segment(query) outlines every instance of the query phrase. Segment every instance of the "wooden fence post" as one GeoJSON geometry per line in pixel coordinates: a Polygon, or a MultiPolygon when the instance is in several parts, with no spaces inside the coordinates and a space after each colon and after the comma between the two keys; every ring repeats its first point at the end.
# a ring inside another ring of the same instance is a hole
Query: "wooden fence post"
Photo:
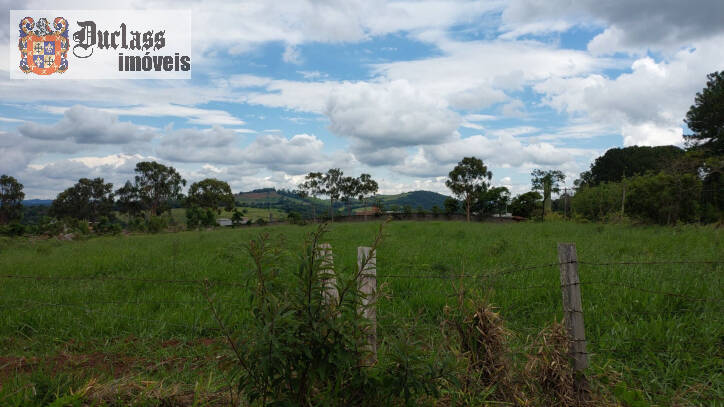
{"type": "Polygon", "coordinates": [[[564,317],[570,343],[569,352],[574,361],[574,370],[577,372],[583,372],[588,366],[588,355],[586,351],[586,345],[583,314],[581,297],[576,248],[575,244],[571,243],[558,243],[558,258],[560,265],[560,279],[563,302],[564,317]]]}
{"type": "Polygon", "coordinates": [[[358,247],[357,256],[357,265],[359,273],[359,279],[358,281],[359,289],[363,296],[360,312],[370,323],[367,333],[368,349],[372,355],[363,363],[369,366],[374,365],[377,361],[376,311],[377,288],[376,279],[376,253],[369,247],[358,247]]]}
{"type": "Polygon", "coordinates": [[[317,255],[321,260],[320,268],[319,272],[324,288],[323,294],[325,301],[333,306],[337,306],[339,302],[339,296],[336,281],[336,276],[334,270],[332,249],[330,243],[323,243],[319,245],[317,255]]]}

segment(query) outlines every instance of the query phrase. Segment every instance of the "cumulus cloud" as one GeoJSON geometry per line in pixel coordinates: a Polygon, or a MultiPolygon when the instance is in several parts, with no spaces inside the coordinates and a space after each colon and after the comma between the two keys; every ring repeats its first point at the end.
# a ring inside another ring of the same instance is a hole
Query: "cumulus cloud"
{"type": "Polygon", "coordinates": [[[626,145],[640,144],[651,145],[661,145],[681,142],[683,119],[697,92],[705,86],[706,74],[724,66],[724,55],[721,51],[722,36],[698,43],[696,49],[681,50],[668,59],[657,62],[649,57],[639,58],[631,64],[631,71],[612,79],[599,74],[567,78],[552,78],[535,85],[533,89],[544,95],[544,103],[558,110],[577,116],[583,115],[595,123],[609,126],[613,123],[617,123],[626,145]]]}
{"type": "Polygon", "coordinates": [[[399,80],[381,84],[361,82],[357,83],[346,83],[342,86],[333,90],[328,99],[325,113],[330,120],[330,130],[341,136],[350,138],[358,150],[364,150],[440,143],[451,138],[461,121],[458,114],[450,110],[443,101],[429,96],[411,86],[407,81],[399,80]]]}
{"type": "Polygon", "coordinates": [[[127,122],[119,121],[117,116],[108,113],[78,105],[66,110],[62,119],[54,124],[48,125],[31,122],[26,122],[17,129],[21,135],[30,138],[48,140],[69,140],[81,144],[125,144],[142,141],[149,141],[156,135],[150,129],[127,122]]]}
{"type": "Polygon", "coordinates": [[[191,163],[237,164],[241,162],[241,149],[234,145],[240,136],[236,131],[217,126],[207,129],[188,128],[175,130],[171,129],[164,135],[156,148],[156,152],[160,157],[172,161],[191,163]]]}
{"type": "Polygon", "coordinates": [[[648,49],[675,49],[682,45],[716,35],[724,33],[724,26],[720,23],[724,12],[724,3],[719,0],[700,0],[695,3],[673,0],[644,0],[633,2],[626,0],[610,0],[605,2],[594,0],[581,0],[573,2],[569,0],[540,1],[536,0],[512,0],[501,16],[509,38],[533,33],[564,31],[575,25],[584,24],[605,27],[604,31],[591,41],[588,48],[593,52],[611,54],[617,52],[644,52],[648,49]]]}
{"type": "Polygon", "coordinates": [[[86,156],[53,161],[42,164],[31,164],[17,174],[28,193],[28,198],[54,198],[57,193],[71,186],[81,178],[91,178],[102,177],[104,181],[113,183],[115,188],[119,187],[127,180],[132,180],[135,174],[134,169],[137,162],[158,159],[151,156],[143,156],[139,154],[125,154],[120,153],[104,156],[86,156]]]}

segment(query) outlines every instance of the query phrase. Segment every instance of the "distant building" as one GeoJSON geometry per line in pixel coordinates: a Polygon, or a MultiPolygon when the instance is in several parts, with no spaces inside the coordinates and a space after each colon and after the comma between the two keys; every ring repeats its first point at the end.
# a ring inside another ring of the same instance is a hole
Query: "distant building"
{"type": "Polygon", "coordinates": [[[231,219],[223,218],[217,218],[217,224],[220,226],[232,226],[232,221],[231,219]]]}

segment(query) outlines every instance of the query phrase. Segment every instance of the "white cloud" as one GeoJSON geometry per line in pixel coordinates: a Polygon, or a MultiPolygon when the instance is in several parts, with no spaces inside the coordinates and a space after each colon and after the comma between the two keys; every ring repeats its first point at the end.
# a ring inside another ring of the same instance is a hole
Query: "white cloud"
{"type": "Polygon", "coordinates": [[[389,147],[398,147],[440,143],[451,138],[461,121],[459,115],[448,109],[445,103],[427,95],[411,86],[407,81],[401,80],[388,83],[376,84],[362,82],[356,83],[347,83],[331,92],[324,112],[330,120],[330,128],[335,134],[352,139],[354,147],[361,150],[374,150],[389,147]]]}
{"type": "Polygon", "coordinates": [[[48,125],[31,122],[26,122],[17,129],[21,135],[30,138],[48,140],[69,140],[81,144],[126,144],[141,141],[150,141],[155,135],[152,131],[129,122],[118,121],[117,116],[83,106],[77,105],[66,110],[62,119],[53,125],[48,125]]]}
{"type": "Polygon", "coordinates": [[[576,117],[586,117],[594,124],[607,127],[618,125],[619,134],[624,134],[626,144],[658,145],[682,142],[681,130],[686,112],[694,100],[694,95],[705,86],[706,74],[724,66],[724,53],[720,52],[724,35],[697,43],[695,49],[680,50],[669,59],[657,62],[647,56],[632,62],[631,71],[612,79],[599,74],[567,78],[553,78],[535,85],[534,89],[545,96],[543,102],[560,111],[564,111],[576,117]]]}

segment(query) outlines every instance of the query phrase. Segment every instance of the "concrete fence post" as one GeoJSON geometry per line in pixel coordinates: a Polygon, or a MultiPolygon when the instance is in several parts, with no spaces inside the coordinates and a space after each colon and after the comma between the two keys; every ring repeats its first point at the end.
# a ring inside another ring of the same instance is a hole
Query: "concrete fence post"
{"type": "Polygon", "coordinates": [[[358,247],[357,256],[357,265],[359,273],[358,287],[362,295],[362,302],[360,312],[370,323],[367,333],[367,346],[371,356],[365,361],[364,365],[374,365],[377,361],[377,344],[376,321],[376,301],[377,297],[376,264],[376,253],[369,247],[358,247]]]}
{"type": "Polygon", "coordinates": [[[336,276],[334,270],[333,255],[331,245],[328,243],[323,243],[319,245],[317,252],[317,258],[321,260],[319,274],[322,281],[324,289],[323,294],[325,302],[333,306],[337,306],[339,302],[339,295],[337,287],[336,276]]]}

